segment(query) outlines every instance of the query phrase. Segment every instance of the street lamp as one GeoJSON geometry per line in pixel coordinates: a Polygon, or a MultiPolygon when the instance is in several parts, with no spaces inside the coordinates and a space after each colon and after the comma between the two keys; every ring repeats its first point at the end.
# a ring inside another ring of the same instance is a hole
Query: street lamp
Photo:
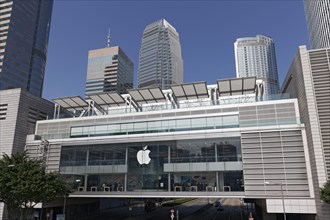
{"type": "Polygon", "coordinates": [[[283,208],[284,218],[284,220],[286,220],[286,216],[285,209],[284,201],[283,190],[283,185],[286,183],[275,183],[265,182],[266,185],[280,185],[281,187],[281,196],[283,208]]]}

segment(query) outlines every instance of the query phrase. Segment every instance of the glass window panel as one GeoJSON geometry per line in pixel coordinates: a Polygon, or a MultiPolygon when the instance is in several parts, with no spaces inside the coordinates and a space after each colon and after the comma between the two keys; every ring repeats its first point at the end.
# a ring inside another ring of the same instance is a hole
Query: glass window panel
{"type": "Polygon", "coordinates": [[[127,124],[120,124],[120,129],[121,133],[126,133],[127,131],[127,124]]]}
{"type": "Polygon", "coordinates": [[[226,127],[234,127],[238,126],[238,116],[234,115],[236,116],[224,116],[223,119],[223,126],[226,127]]]}
{"type": "Polygon", "coordinates": [[[60,167],[61,166],[82,166],[86,165],[86,162],[87,152],[86,148],[68,147],[63,147],[61,153],[60,167]]]}
{"type": "Polygon", "coordinates": [[[207,127],[211,127],[209,128],[214,127],[215,122],[214,117],[209,117],[206,119],[207,123],[207,127]]]}
{"type": "Polygon", "coordinates": [[[191,123],[190,119],[179,119],[181,120],[177,120],[176,123],[176,129],[185,129],[190,128],[191,124],[191,123]]]}
{"type": "Polygon", "coordinates": [[[134,130],[134,124],[132,123],[128,123],[126,126],[126,128],[127,132],[128,132],[132,133],[134,130]]]}
{"type": "Polygon", "coordinates": [[[169,131],[174,131],[176,126],[176,120],[170,120],[169,119],[168,124],[169,131]]]}
{"type": "Polygon", "coordinates": [[[94,135],[95,133],[95,126],[90,126],[89,125],[88,130],[89,135],[94,135]]]}
{"type": "Polygon", "coordinates": [[[116,164],[125,164],[126,152],[126,148],[123,146],[117,146],[113,148],[114,156],[113,163],[116,164]]]}
{"type": "Polygon", "coordinates": [[[148,122],[148,132],[155,132],[161,130],[161,121],[152,121],[148,122]]]}
{"type": "Polygon", "coordinates": [[[223,126],[223,118],[221,117],[214,117],[214,123],[217,129],[218,128],[223,126]]]}
{"type": "Polygon", "coordinates": [[[227,115],[229,116],[206,117],[172,120],[155,121],[145,122],[129,123],[117,124],[105,125],[93,126],[77,127],[71,128],[71,136],[92,135],[102,135],[107,134],[111,135],[131,133],[159,132],[167,132],[180,131],[194,129],[208,129],[219,128],[234,127],[238,127],[238,115],[227,115]]]}
{"type": "Polygon", "coordinates": [[[108,125],[108,131],[110,134],[115,133],[120,133],[120,124],[111,124],[113,125],[108,125]]]}
{"type": "Polygon", "coordinates": [[[206,126],[206,118],[194,118],[192,119],[191,120],[191,127],[194,128],[205,128],[206,126]]]}
{"type": "Polygon", "coordinates": [[[161,121],[161,126],[163,131],[164,130],[168,131],[170,129],[169,125],[169,121],[167,120],[163,121],[161,121]]]}
{"type": "Polygon", "coordinates": [[[83,127],[82,129],[83,135],[89,135],[89,127],[83,127]]]}
{"type": "Polygon", "coordinates": [[[95,126],[95,134],[106,134],[108,132],[107,128],[109,127],[106,125],[102,125],[98,126],[95,126]]]}
{"type": "Polygon", "coordinates": [[[138,123],[134,123],[134,132],[141,131],[147,131],[147,122],[140,122],[138,123]]]}
{"type": "Polygon", "coordinates": [[[73,136],[77,136],[82,135],[82,127],[74,127],[72,128],[71,129],[71,135],[73,136]]]}

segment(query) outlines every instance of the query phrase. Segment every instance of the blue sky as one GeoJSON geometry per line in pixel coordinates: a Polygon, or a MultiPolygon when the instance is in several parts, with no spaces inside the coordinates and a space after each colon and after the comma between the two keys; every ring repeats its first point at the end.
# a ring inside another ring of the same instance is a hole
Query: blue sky
{"type": "Polygon", "coordinates": [[[234,44],[236,38],[253,36],[260,34],[272,37],[275,43],[278,69],[281,84],[299,45],[309,45],[302,0],[257,0],[253,1],[245,0],[240,1],[236,0],[190,1],[186,0],[148,1],[133,1],[123,0],[119,1],[107,0],[100,1],[94,0],[86,0],[82,1],[76,0],[55,0],[54,4],[50,39],[49,43],[43,97],[50,98],[79,95],[84,96],[87,66],[88,50],[106,47],[106,38],[109,26],[111,30],[111,44],[120,46],[134,63],[134,85],[136,85],[139,52],[143,30],[145,26],[163,17],[176,28],[179,33],[184,63],[184,82],[205,81],[209,84],[215,84],[217,79],[233,78],[236,76],[235,71],[234,44]]]}

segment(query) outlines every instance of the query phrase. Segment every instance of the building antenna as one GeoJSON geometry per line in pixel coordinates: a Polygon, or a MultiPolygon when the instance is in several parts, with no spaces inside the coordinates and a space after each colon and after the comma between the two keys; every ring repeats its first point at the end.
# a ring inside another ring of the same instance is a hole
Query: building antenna
{"type": "Polygon", "coordinates": [[[107,38],[107,47],[110,47],[110,38],[111,40],[110,33],[110,29],[109,27],[107,38]]]}

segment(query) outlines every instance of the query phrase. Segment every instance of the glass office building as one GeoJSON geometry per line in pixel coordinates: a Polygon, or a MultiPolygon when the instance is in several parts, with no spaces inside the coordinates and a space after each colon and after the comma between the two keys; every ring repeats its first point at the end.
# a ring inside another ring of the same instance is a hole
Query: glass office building
{"type": "Polygon", "coordinates": [[[234,45],[235,50],[236,72],[236,77],[250,77],[255,76],[258,78],[263,79],[264,83],[263,88],[265,96],[279,93],[279,85],[277,68],[275,48],[272,38],[266,36],[258,35],[256,37],[252,37],[238,38],[234,45]]]}
{"type": "Polygon", "coordinates": [[[330,0],[304,0],[304,6],[307,25],[309,36],[310,41],[312,49],[330,48],[330,17],[329,13],[330,9],[330,0]]]}
{"type": "Polygon", "coordinates": [[[115,46],[94,50],[90,50],[88,57],[88,63],[86,85],[86,96],[97,93],[110,92],[127,93],[127,89],[133,89],[133,83],[134,65],[120,47],[115,46]]]}
{"type": "Polygon", "coordinates": [[[0,90],[3,90],[13,88],[22,88],[30,92],[35,95],[40,97],[42,93],[45,70],[49,35],[52,11],[53,4],[53,0],[32,0],[28,1],[14,0],[10,1],[0,0],[0,7],[1,20],[0,29],[0,90]]]}
{"type": "Polygon", "coordinates": [[[159,87],[163,89],[168,89],[171,85],[183,83],[183,61],[181,51],[181,46],[178,33],[175,28],[164,19],[161,19],[149,25],[144,30],[142,39],[139,59],[138,78],[138,88],[149,87],[159,87]]]}
{"type": "Polygon", "coordinates": [[[261,97],[258,90],[260,82],[255,77],[218,80],[216,85],[208,85],[204,82],[173,85],[167,91],[156,88],[142,88],[128,91],[128,94],[109,93],[92,96],[87,101],[79,97],[69,97],[53,99],[56,104],[54,119],[39,121],[34,135],[29,136],[26,148],[31,157],[44,158],[48,171],[59,171],[74,190],[69,198],[177,198],[182,197],[209,198],[248,198],[266,209],[267,214],[281,213],[277,206],[281,203],[281,189],[275,185],[267,185],[267,182],[285,184],[285,204],[287,213],[313,216],[316,212],[313,187],[304,125],[300,118],[297,100],[291,98],[285,94],[261,97]],[[59,106],[72,112],[72,117],[64,117],[58,113],[59,106]]]}

